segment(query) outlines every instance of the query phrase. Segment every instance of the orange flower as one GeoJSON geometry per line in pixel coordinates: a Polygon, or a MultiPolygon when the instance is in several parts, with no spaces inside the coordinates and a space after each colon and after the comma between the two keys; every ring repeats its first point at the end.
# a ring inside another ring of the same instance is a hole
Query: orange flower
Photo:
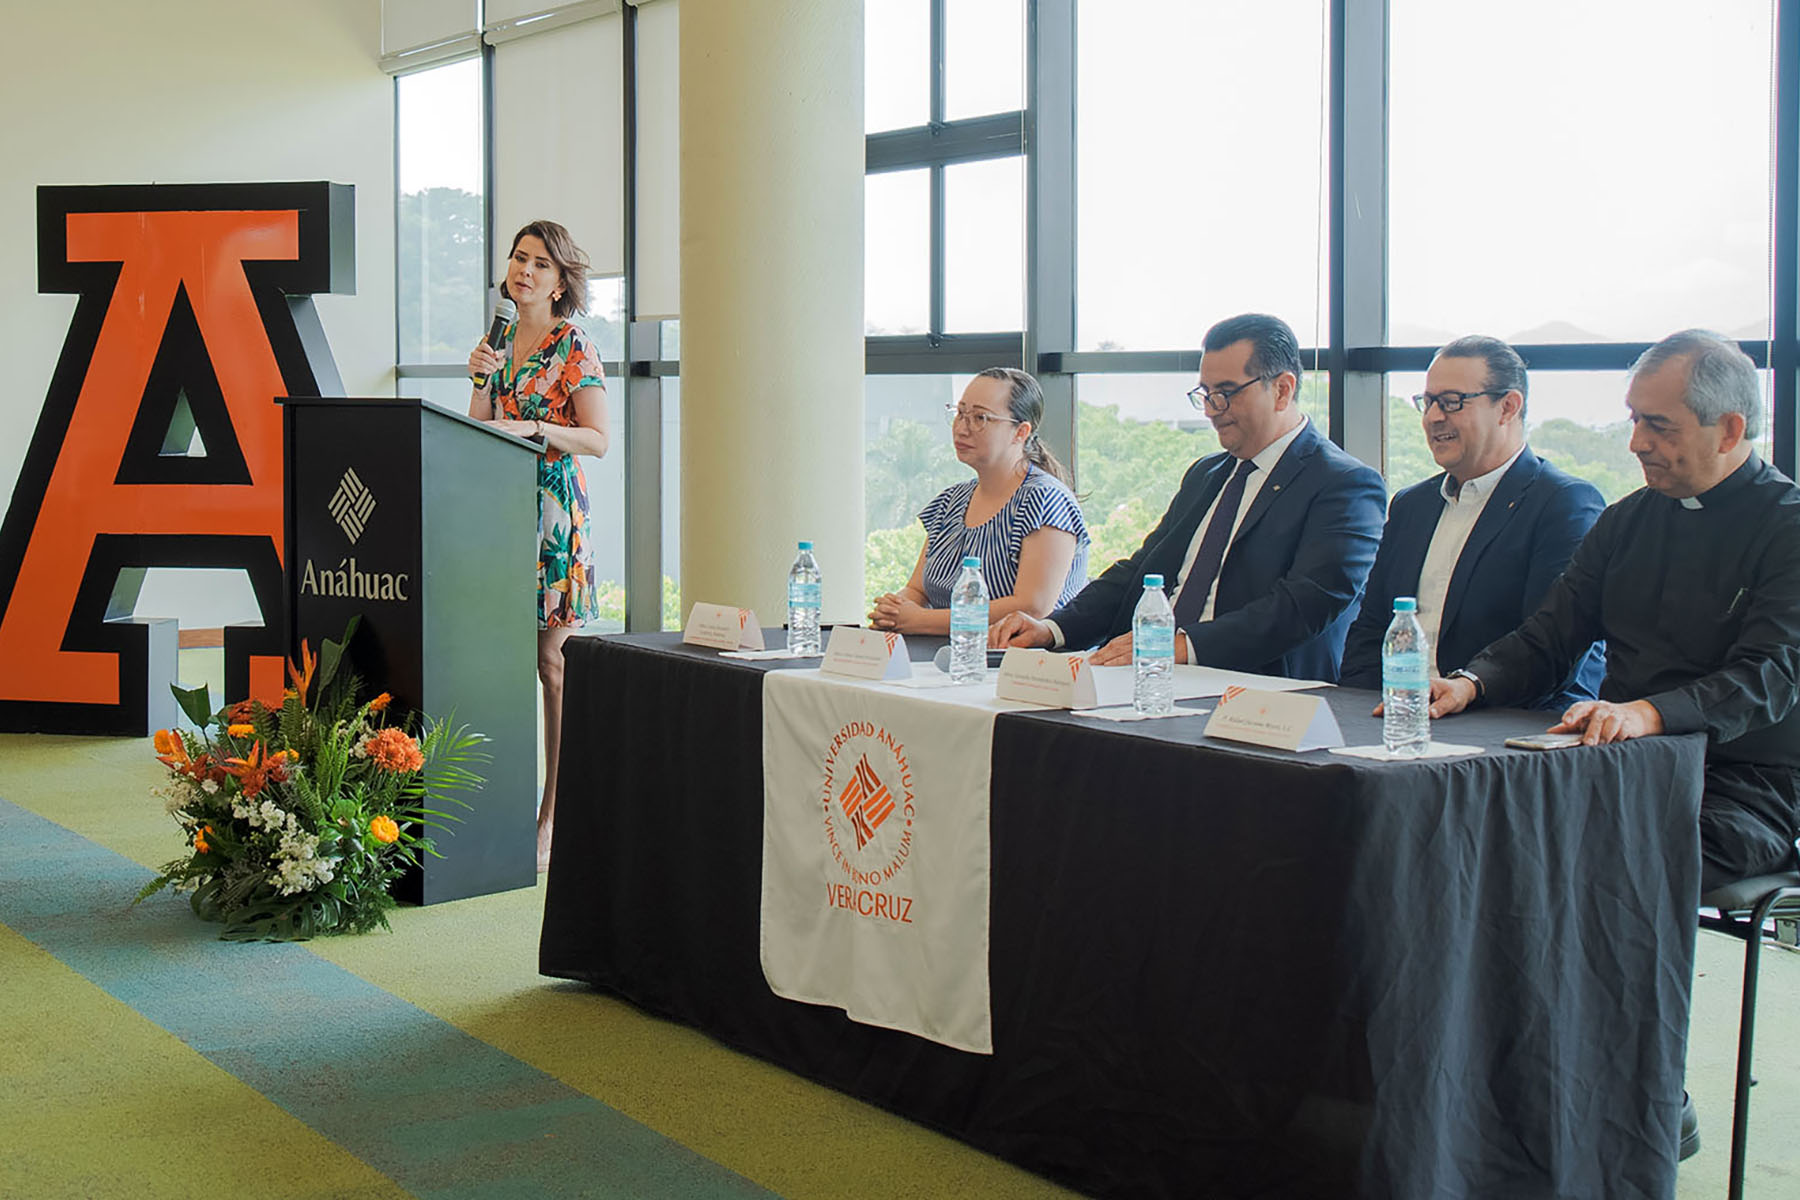
{"type": "Polygon", "coordinates": [[[208,853],[210,849],[209,845],[205,839],[204,834],[212,832],[210,826],[202,827],[202,831],[197,831],[194,838],[194,847],[197,853],[204,854],[208,853]]]}
{"type": "MultiPolygon", "coordinates": [[[[231,758],[226,760],[225,771],[238,779],[241,790],[246,799],[252,799],[264,789],[270,780],[271,762],[263,758],[263,745],[259,740],[245,758],[231,758]]],[[[275,761],[285,761],[281,755],[270,756],[275,761]]]]}
{"type": "Polygon", "coordinates": [[[237,738],[248,737],[255,733],[254,725],[245,723],[241,724],[228,724],[227,731],[228,735],[237,738]]]}
{"type": "Polygon", "coordinates": [[[229,776],[228,770],[203,752],[184,771],[198,782],[210,778],[216,783],[223,783],[229,776]]]}
{"type": "Polygon", "coordinates": [[[307,697],[317,664],[317,660],[311,653],[306,641],[302,638],[299,662],[291,660],[286,665],[292,688],[304,706],[307,697]]]}
{"type": "Polygon", "coordinates": [[[409,773],[421,769],[424,759],[417,743],[401,729],[391,727],[380,730],[364,743],[364,750],[381,768],[397,773],[409,773]]]}
{"type": "Polygon", "coordinates": [[[375,816],[370,822],[369,829],[371,835],[379,842],[389,845],[398,839],[400,831],[398,825],[391,817],[384,815],[375,816]]]}
{"type": "Polygon", "coordinates": [[[392,701],[391,693],[383,692],[368,703],[368,711],[372,713],[379,713],[384,711],[392,701]]]}
{"type": "Polygon", "coordinates": [[[185,772],[191,767],[183,739],[177,733],[166,729],[156,732],[153,739],[153,744],[159,761],[179,772],[185,772]]]}
{"type": "Polygon", "coordinates": [[[226,719],[233,724],[247,723],[253,720],[254,714],[255,701],[250,699],[244,699],[229,705],[225,711],[226,719]]]}

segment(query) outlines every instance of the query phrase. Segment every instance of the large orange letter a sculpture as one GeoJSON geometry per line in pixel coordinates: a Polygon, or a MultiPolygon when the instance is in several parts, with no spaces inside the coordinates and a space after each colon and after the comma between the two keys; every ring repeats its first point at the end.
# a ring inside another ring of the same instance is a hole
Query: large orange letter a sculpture
{"type": "Polygon", "coordinates": [[[226,699],[253,695],[278,702],[286,634],[282,576],[284,486],[280,397],[343,392],[309,295],[354,290],[352,188],[328,183],[277,184],[39,188],[39,291],[77,293],[79,301],[0,533],[0,730],[144,734],[172,663],[152,665],[150,627],[130,620],[138,588],[150,567],[237,568],[247,572],[264,623],[225,631],[226,699]],[[189,455],[186,445],[197,430],[205,455],[189,455]]]}

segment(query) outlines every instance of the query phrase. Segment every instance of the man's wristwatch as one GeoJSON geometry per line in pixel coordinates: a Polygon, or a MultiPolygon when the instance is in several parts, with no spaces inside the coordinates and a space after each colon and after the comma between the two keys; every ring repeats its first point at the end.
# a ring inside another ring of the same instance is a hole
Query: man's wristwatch
{"type": "Polygon", "coordinates": [[[1457,669],[1448,673],[1445,678],[1466,680],[1474,686],[1475,692],[1475,700],[1479,702],[1485,700],[1485,687],[1479,676],[1466,669],[1457,669]]]}

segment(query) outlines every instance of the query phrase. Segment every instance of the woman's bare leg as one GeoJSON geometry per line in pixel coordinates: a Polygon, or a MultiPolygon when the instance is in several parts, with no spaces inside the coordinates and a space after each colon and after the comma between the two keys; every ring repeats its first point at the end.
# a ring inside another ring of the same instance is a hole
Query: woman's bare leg
{"type": "Polygon", "coordinates": [[[574,631],[569,627],[556,627],[538,631],[538,673],[542,685],[545,725],[546,779],[537,821],[537,864],[539,872],[547,871],[551,852],[558,776],[563,690],[563,644],[574,631]]]}

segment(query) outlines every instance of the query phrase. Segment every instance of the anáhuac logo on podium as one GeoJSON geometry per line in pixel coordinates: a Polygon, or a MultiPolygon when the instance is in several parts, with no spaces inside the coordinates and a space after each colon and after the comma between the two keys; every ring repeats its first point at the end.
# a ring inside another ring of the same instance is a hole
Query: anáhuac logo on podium
{"type": "MultiPolygon", "coordinates": [[[[336,565],[318,565],[309,555],[303,562],[300,575],[300,594],[378,601],[408,602],[409,573],[361,569],[355,555],[342,558],[336,565]]],[[[353,468],[347,468],[327,504],[331,518],[353,546],[366,529],[377,504],[373,491],[363,483],[353,468]]]]}

